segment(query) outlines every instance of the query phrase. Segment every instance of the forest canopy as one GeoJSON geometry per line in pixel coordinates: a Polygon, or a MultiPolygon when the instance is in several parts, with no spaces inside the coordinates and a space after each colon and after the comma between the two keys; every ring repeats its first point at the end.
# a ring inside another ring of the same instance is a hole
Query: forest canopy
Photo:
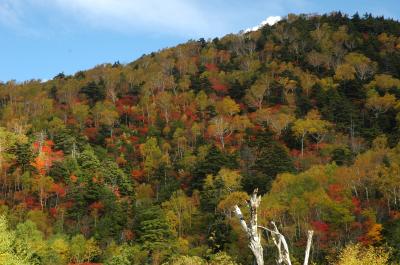
{"type": "MultiPolygon", "coordinates": [[[[209,40],[195,40],[143,56],[130,64],[105,64],[71,75],[59,74],[49,81],[32,80],[21,83],[10,81],[0,84],[0,263],[9,265],[36,264],[103,264],[108,265],[177,264],[251,264],[253,257],[247,246],[247,239],[233,213],[233,205],[243,206],[245,216],[250,214],[243,205],[256,187],[262,196],[257,221],[266,227],[273,220],[288,242],[294,265],[302,261],[308,230],[315,231],[309,259],[316,264],[392,264],[400,258],[400,22],[367,14],[350,16],[335,12],[323,15],[290,14],[272,26],[267,25],[256,31],[243,32],[209,40]]],[[[270,237],[264,237],[266,264],[275,264],[277,254],[270,237]]]]}

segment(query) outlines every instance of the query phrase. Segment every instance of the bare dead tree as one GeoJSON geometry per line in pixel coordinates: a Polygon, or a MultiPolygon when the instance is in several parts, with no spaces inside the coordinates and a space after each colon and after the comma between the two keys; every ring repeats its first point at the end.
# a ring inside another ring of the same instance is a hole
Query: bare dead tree
{"type": "MultiPolygon", "coordinates": [[[[278,255],[277,264],[282,265],[292,265],[290,258],[289,248],[285,237],[281,234],[276,225],[275,222],[270,222],[273,228],[271,229],[263,226],[259,226],[257,222],[257,210],[260,204],[261,200],[261,196],[257,196],[258,189],[255,189],[249,200],[248,199],[247,204],[250,210],[250,218],[249,223],[246,222],[240,209],[238,205],[234,205],[234,212],[236,216],[239,220],[243,230],[246,234],[249,240],[249,244],[248,245],[254,256],[257,265],[264,265],[263,248],[261,242],[261,236],[258,231],[259,228],[270,234],[273,242],[276,247],[278,251],[278,255]]],[[[308,237],[304,261],[303,265],[308,265],[309,260],[309,256],[312,243],[313,230],[308,230],[308,237]]]]}
{"type": "Polygon", "coordinates": [[[303,265],[308,265],[310,251],[312,243],[312,239],[314,231],[313,230],[309,230],[308,233],[307,245],[306,246],[305,257],[303,265]]]}
{"type": "Polygon", "coordinates": [[[260,204],[261,200],[261,196],[257,196],[258,189],[255,189],[250,199],[247,203],[250,210],[250,220],[249,224],[247,224],[240,209],[236,204],[234,207],[234,212],[239,220],[243,230],[247,234],[249,241],[248,245],[252,252],[256,260],[256,265],[264,265],[263,248],[261,242],[261,236],[258,231],[257,210],[260,204]]]}

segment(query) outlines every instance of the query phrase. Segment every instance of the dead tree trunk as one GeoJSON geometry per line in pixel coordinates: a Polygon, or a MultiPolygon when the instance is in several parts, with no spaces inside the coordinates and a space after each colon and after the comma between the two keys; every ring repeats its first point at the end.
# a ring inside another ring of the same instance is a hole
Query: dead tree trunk
{"type": "Polygon", "coordinates": [[[257,216],[257,210],[260,204],[261,200],[261,196],[257,196],[257,188],[253,193],[249,201],[248,200],[248,205],[250,209],[250,221],[248,225],[244,219],[244,218],[240,209],[236,204],[234,207],[234,212],[239,220],[243,230],[247,235],[249,239],[249,243],[248,245],[254,256],[256,261],[256,265],[264,265],[263,250],[261,243],[261,236],[258,231],[257,216]]]}
{"type": "MultiPolygon", "coordinates": [[[[236,216],[239,220],[242,228],[246,234],[249,240],[249,244],[248,245],[252,252],[255,258],[257,265],[264,265],[263,250],[261,243],[261,236],[258,232],[258,228],[260,228],[271,234],[272,240],[277,248],[279,256],[278,255],[277,264],[282,265],[292,265],[290,258],[289,248],[287,242],[285,238],[280,232],[274,222],[271,222],[273,229],[271,229],[262,226],[258,226],[257,219],[257,210],[260,204],[261,200],[261,196],[257,196],[258,191],[256,188],[247,203],[250,210],[250,219],[248,224],[244,218],[240,208],[236,204],[234,207],[234,212],[236,216]]],[[[308,233],[308,237],[306,249],[305,253],[305,257],[303,265],[308,265],[310,252],[312,241],[313,232],[311,229],[308,233]]]]}
{"type": "Polygon", "coordinates": [[[311,249],[313,233],[314,232],[313,230],[309,230],[308,233],[308,237],[306,249],[305,253],[305,257],[303,265],[308,265],[310,249],[311,249]]]}
{"type": "Polygon", "coordinates": [[[273,241],[278,250],[279,256],[277,262],[278,264],[282,264],[291,265],[290,255],[288,245],[285,238],[279,231],[275,223],[271,222],[274,228],[275,229],[271,231],[273,241]]]}

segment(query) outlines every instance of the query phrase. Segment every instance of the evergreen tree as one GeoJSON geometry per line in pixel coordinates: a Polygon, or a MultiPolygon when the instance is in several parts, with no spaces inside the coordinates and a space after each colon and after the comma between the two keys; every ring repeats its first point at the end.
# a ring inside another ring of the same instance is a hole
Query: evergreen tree
{"type": "Polygon", "coordinates": [[[193,178],[191,182],[191,186],[192,190],[196,189],[201,190],[203,186],[203,181],[205,177],[209,174],[216,175],[222,167],[233,169],[238,167],[237,158],[236,154],[231,154],[225,153],[220,150],[214,145],[213,145],[208,152],[207,156],[206,156],[204,161],[200,161],[194,170],[193,174],[193,178]]]}
{"type": "Polygon", "coordinates": [[[248,140],[247,144],[252,151],[250,152],[256,155],[245,166],[246,168],[242,183],[244,190],[250,193],[256,188],[258,188],[260,193],[264,194],[269,190],[272,182],[275,178],[277,174],[285,172],[292,172],[294,169],[293,163],[285,147],[281,144],[273,140],[271,132],[266,131],[255,135],[255,139],[248,140]]]}
{"type": "Polygon", "coordinates": [[[172,243],[174,238],[173,233],[166,220],[163,212],[159,206],[152,206],[145,209],[138,209],[139,214],[137,218],[138,239],[137,240],[143,247],[145,249],[152,252],[159,252],[163,251],[172,252],[172,243]]]}
{"type": "Polygon", "coordinates": [[[80,93],[85,95],[88,100],[91,107],[92,107],[99,101],[104,100],[106,96],[105,85],[103,80],[102,79],[99,83],[91,82],[89,83],[85,86],[80,89],[80,93]]]}

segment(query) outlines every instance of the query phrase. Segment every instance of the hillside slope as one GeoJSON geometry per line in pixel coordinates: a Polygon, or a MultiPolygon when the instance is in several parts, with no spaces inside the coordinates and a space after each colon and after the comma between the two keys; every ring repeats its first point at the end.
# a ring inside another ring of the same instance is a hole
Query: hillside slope
{"type": "MultiPolygon", "coordinates": [[[[396,249],[400,243],[399,197],[400,193],[400,129],[400,22],[369,15],[348,17],[337,12],[327,15],[289,15],[277,24],[252,32],[228,35],[220,39],[192,41],[147,55],[127,65],[107,64],[69,76],[62,74],[47,82],[31,81],[20,84],[9,82],[0,85],[0,129],[1,211],[20,240],[10,239],[11,234],[0,235],[18,243],[8,250],[10,259],[24,256],[29,264],[62,264],[88,262],[104,262],[108,264],[161,264],[176,255],[199,256],[217,264],[222,259],[249,265],[252,258],[238,223],[232,216],[232,205],[243,201],[255,187],[263,193],[260,216],[262,225],[274,219],[288,239],[295,259],[301,260],[308,228],[315,231],[312,259],[319,264],[328,264],[327,258],[335,258],[345,245],[358,242],[365,246],[390,246],[396,249]]],[[[270,262],[276,259],[271,243],[266,241],[270,262]]],[[[400,258],[398,251],[392,251],[391,258],[400,258]]]]}

